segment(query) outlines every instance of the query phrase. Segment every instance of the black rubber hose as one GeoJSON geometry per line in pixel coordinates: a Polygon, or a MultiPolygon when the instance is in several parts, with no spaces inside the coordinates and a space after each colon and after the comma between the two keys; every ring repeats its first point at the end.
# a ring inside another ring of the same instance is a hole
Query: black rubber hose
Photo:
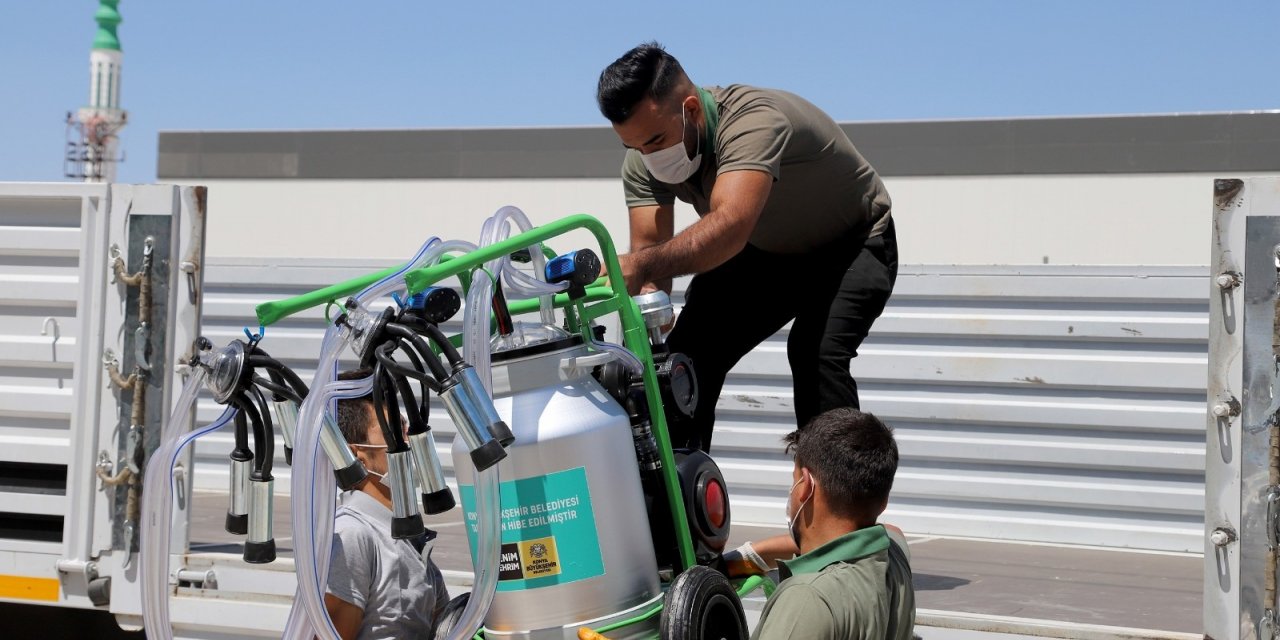
{"type": "Polygon", "coordinates": [[[439,327],[438,325],[424,322],[421,326],[427,335],[439,348],[451,365],[456,365],[465,361],[457,349],[439,327]]]}
{"type": "Polygon", "coordinates": [[[266,439],[262,419],[252,401],[241,393],[232,396],[227,402],[246,415],[252,427],[254,443],[253,447],[255,467],[250,478],[260,479],[259,466],[264,455],[263,444],[266,439]]]}
{"type": "Polygon", "coordinates": [[[263,424],[262,431],[264,435],[262,458],[256,462],[260,476],[259,480],[264,481],[272,480],[272,473],[274,458],[274,426],[271,412],[264,395],[259,387],[253,386],[248,390],[254,400],[263,424]]]}
{"type": "Polygon", "coordinates": [[[404,451],[408,448],[403,436],[398,407],[395,403],[395,394],[394,385],[388,381],[388,375],[380,361],[374,365],[372,392],[372,397],[376,418],[381,429],[388,453],[404,451]],[[387,394],[391,396],[391,402],[388,402],[387,394]]]}
{"type": "Polygon", "coordinates": [[[400,404],[398,400],[395,376],[388,372],[384,371],[381,379],[378,383],[382,385],[384,398],[388,401],[386,409],[388,423],[396,444],[395,451],[403,451],[409,449],[405,435],[405,427],[400,409],[400,404]]]}
{"type": "Polygon", "coordinates": [[[420,413],[415,401],[416,399],[407,378],[392,374],[391,378],[398,388],[409,423],[408,434],[413,435],[423,433],[430,430],[420,413]]]}
{"type": "MultiPolygon", "coordinates": [[[[239,460],[244,461],[251,460],[253,455],[248,443],[248,418],[245,412],[241,410],[237,410],[234,419],[235,426],[234,431],[235,440],[234,447],[231,457],[234,460],[239,460]]],[[[228,404],[235,406],[230,400],[228,404]]]]}
{"type": "MultiPolygon", "coordinates": [[[[417,383],[417,389],[421,394],[417,408],[417,412],[421,413],[423,421],[429,420],[431,413],[431,407],[429,401],[431,391],[421,379],[417,383]]],[[[401,349],[414,369],[422,371],[422,358],[417,355],[416,349],[401,349]]]]}
{"type": "MultiPolygon", "coordinates": [[[[424,422],[428,422],[430,414],[429,395],[431,390],[424,381],[418,380],[420,386],[419,390],[421,394],[419,398],[419,412],[421,417],[424,422]]],[[[423,371],[423,363],[414,349],[403,349],[402,351],[409,359],[415,370],[423,371]]]]}
{"type": "MultiPolygon", "coordinates": [[[[450,375],[423,337],[409,328],[395,323],[387,323],[386,330],[389,334],[407,341],[417,349],[434,377],[439,381],[444,380],[450,375]]],[[[452,352],[456,355],[456,349],[452,352]]]]}
{"type": "Polygon", "coordinates": [[[408,378],[412,378],[419,381],[433,391],[438,393],[442,390],[440,384],[430,375],[421,371],[405,367],[397,362],[391,357],[391,353],[399,347],[397,340],[380,345],[374,352],[375,360],[386,370],[408,378]]]}
{"type": "Polygon", "coordinates": [[[268,355],[259,350],[249,357],[249,364],[254,367],[265,367],[269,373],[278,372],[300,398],[305,398],[308,394],[308,387],[294,371],[268,355]]]}
{"type": "Polygon", "coordinates": [[[257,375],[252,378],[254,384],[273,393],[273,401],[277,402],[287,400],[291,401],[300,405],[304,399],[297,395],[293,389],[288,386],[273,380],[268,380],[257,375]]]}
{"type": "MultiPolygon", "coordinates": [[[[276,385],[284,386],[285,382],[281,373],[276,369],[268,367],[267,371],[270,378],[276,385]]],[[[251,365],[253,356],[261,356],[270,358],[269,354],[262,350],[255,344],[249,354],[249,360],[251,365]]],[[[272,392],[272,399],[275,403],[281,401],[289,397],[275,390],[268,387],[272,392]]],[[[288,395],[297,395],[292,392],[288,395]]],[[[255,380],[259,376],[254,376],[255,380]]]]}
{"type": "MultiPolygon", "coordinates": [[[[267,368],[268,377],[276,387],[289,389],[288,394],[273,390],[272,395],[273,402],[279,402],[284,400],[298,397],[298,395],[293,389],[289,388],[283,375],[277,369],[267,368]]],[[[261,377],[255,375],[259,380],[261,377]]]]}

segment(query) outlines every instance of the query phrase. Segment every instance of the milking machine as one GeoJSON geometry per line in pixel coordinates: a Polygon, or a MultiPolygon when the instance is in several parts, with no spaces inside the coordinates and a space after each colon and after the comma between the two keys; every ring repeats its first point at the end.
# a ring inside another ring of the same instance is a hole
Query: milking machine
{"type": "Polygon", "coordinates": [[[580,214],[534,229],[521,211],[507,207],[485,222],[478,244],[432,239],[405,265],[257,308],[262,327],[306,308],[345,300],[327,328],[316,372],[309,385],[261,348],[262,331],[217,349],[202,340],[174,416],[186,413],[203,385],[228,409],[213,424],[185,433],[169,433],[148,468],[144,498],[143,561],[146,625],[153,637],[167,637],[172,469],[182,448],[198,437],[231,423],[236,429],[226,530],[245,536],[245,562],[270,562],[276,555],[271,531],[273,435],[279,429],[290,464],[298,588],[284,638],[337,638],[323,603],[337,490],[355,488],[366,476],[335,424],[336,400],[371,395],[387,449],[394,538],[434,538],[420,515],[443,513],[461,502],[475,573],[473,591],[454,599],[436,637],[457,640],[479,633],[492,638],[572,638],[591,631],[611,637],[734,638],[747,636],[739,595],[762,584],[757,578],[735,588],[707,565],[717,561],[729,534],[729,503],[723,476],[704,451],[672,449],[667,426],[691,417],[699,399],[691,360],[663,346],[663,329],[675,315],[663,292],[630,298],[622,281],[601,279],[602,268],[620,272],[613,244],[600,221],[580,214]],[[459,500],[446,483],[431,422],[430,395],[436,394],[457,431],[451,447],[459,500]],[[542,244],[577,229],[591,232],[600,247],[556,255],[542,244]],[[337,380],[338,358],[348,348],[372,374],[363,380],[337,380]],[[610,342],[598,320],[616,314],[622,344],[610,342]],[[449,337],[441,327],[463,309],[463,334],[449,337]],[[463,297],[442,282],[455,278],[462,284],[463,297]],[[395,306],[375,306],[391,293],[395,306]]]}
{"type": "MultiPolygon", "coordinates": [[[[474,594],[456,599],[449,610],[483,615],[485,637],[572,638],[583,628],[614,637],[747,637],[739,595],[762,584],[753,579],[735,589],[721,574],[704,565],[716,562],[729,534],[729,503],[724,481],[714,462],[701,450],[673,450],[668,433],[668,422],[690,419],[699,399],[690,359],[663,347],[662,329],[675,315],[665,293],[631,298],[618,278],[603,284],[601,266],[620,272],[611,238],[596,219],[579,214],[533,230],[520,211],[507,208],[486,222],[479,245],[426,266],[400,270],[409,301],[376,313],[349,301],[335,323],[353,337],[356,354],[375,370],[372,386],[390,453],[403,461],[390,465],[398,534],[421,534],[407,478],[417,463],[415,437],[430,436],[423,398],[437,392],[459,433],[453,444],[454,467],[477,578],[474,594]],[[595,235],[601,253],[583,249],[545,261],[543,242],[581,228],[595,235]],[[457,277],[466,296],[463,336],[446,337],[438,326],[456,310],[440,282],[457,277]],[[608,342],[596,321],[615,313],[622,330],[622,345],[608,342]],[[405,409],[409,436],[402,435],[397,407],[405,409]],[[455,344],[463,346],[466,362],[458,361],[455,344]],[[428,298],[437,300],[436,311],[426,312],[428,298]],[[535,322],[518,318],[536,313],[535,322]]],[[[257,308],[264,326],[305,308],[330,303],[390,274],[391,270],[257,308]]],[[[477,628],[478,617],[450,615],[440,626],[438,637],[466,637],[477,628]]],[[[418,480],[424,492],[438,486],[439,478],[418,480]]],[[[325,626],[308,610],[314,628],[325,626]]]]}

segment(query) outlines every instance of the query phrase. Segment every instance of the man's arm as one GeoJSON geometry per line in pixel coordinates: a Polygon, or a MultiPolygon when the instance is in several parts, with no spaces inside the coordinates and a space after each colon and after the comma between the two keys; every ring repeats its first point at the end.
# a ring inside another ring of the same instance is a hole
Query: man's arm
{"type": "Polygon", "coordinates": [[[764,207],[772,186],[773,178],[768,172],[755,170],[737,170],[718,175],[710,200],[711,212],[669,240],[620,257],[622,272],[630,294],[639,293],[644,284],[687,274],[707,271],[727,261],[745,247],[764,207]]]}
{"type": "MultiPolygon", "coordinates": [[[[775,569],[779,560],[789,560],[799,555],[799,549],[789,534],[782,534],[756,541],[750,541],[751,549],[767,565],[767,569],[775,569]]],[[[762,569],[745,558],[742,550],[746,545],[737,549],[725,552],[723,558],[728,568],[730,577],[739,577],[764,573],[766,569],[762,569]]],[[[910,560],[910,551],[907,538],[900,528],[892,524],[882,523],[890,538],[897,542],[906,557],[910,560]]]]}
{"type": "Polygon", "coordinates": [[[326,609],[341,640],[354,640],[360,631],[364,613],[362,608],[341,599],[329,593],[325,593],[324,600],[326,609]]]}
{"type": "MultiPolygon", "coordinates": [[[[674,204],[633,207],[629,209],[631,252],[637,252],[671,240],[674,234],[674,204]]],[[[672,287],[672,278],[666,278],[651,282],[642,283],[642,291],[651,291],[660,289],[670,294],[672,287]]]]}

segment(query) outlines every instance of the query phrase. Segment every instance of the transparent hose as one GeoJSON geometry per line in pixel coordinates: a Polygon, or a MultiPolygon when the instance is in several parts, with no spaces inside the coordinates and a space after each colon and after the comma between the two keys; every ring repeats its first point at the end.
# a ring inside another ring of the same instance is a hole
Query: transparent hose
{"type": "MultiPolygon", "coordinates": [[[[335,510],[336,482],[329,470],[328,460],[319,444],[320,424],[299,420],[299,429],[306,425],[309,436],[295,452],[295,465],[293,469],[291,510],[295,523],[308,523],[300,528],[295,525],[295,567],[298,583],[295,605],[291,612],[283,637],[306,640],[316,637],[333,640],[338,637],[323,604],[323,595],[327,584],[335,510]],[[298,475],[310,481],[310,486],[298,487],[298,475]],[[310,456],[297,455],[302,452],[310,452],[310,456]],[[298,461],[309,462],[299,468],[298,461]],[[302,607],[296,606],[300,599],[302,607]]],[[[328,404],[334,400],[365,396],[371,391],[372,377],[360,380],[332,382],[307,396],[318,398],[314,404],[322,410],[310,412],[322,421],[328,404]]],[[[346,345],[339,341],[337,351],[346,345]]]]}
{"type": "MultiPolygon", "coordinates": [[[[473,588],[464,611],[449,633],[448,640],[460,640],[471,637],[481,626],[496,593],[499,555],[501,540],[500,519],[499,464],[475,475],[476,512],[478,525],[473,588]]],[[[500,264],[505,261],[509,262],[509,256],[485,264],[488,270],[475,271],[467,298],[464,314],[464,347],[466,358],[474,368],[487,393],[492,393],[492,375],[490,367],[490,320],[494,282],[490,275],[500,273],[500,264]]],[[[518,209],[512,207],[501,210],[487,221],[483,227],[479,246],[483,247],[501,240],[505,225],[503,214],[509,215],[513,212],[523,218],[518,209]]],[[[471,464],[469,461],[455,461],[455,464],[471,464]]],[[[531,251],[531,255],[540,256],[540,252],[531,251]]]]}
{"type": "MultiPolygon", "coordinates": [[[[301,406],[295,441],[295,460],[291,480],[291,514],[295,536],[298,588],[284,636],[294,640],[309,640],[314,637],[333,640],[338,637],[323,603],[331,553],[331,542],[337,489],[336,483],[319,443],[319,435],[331,401],[344,397],[360,397],[371,389],[371,380],[335,382],[339,355],[351,342],[351,331],[334,325],[326,331],[319,363],[311,386],[312,390],[301,406]]],[[[353,297],[361,307],[405,286],[402,278],[406,272],[434,264],[447,251],[474,251],[474,245],[463,241],[442,242],[433,237],[421,246],[418,252],[402,269],[380,280],[353,297]]]]}
{"type": "Polygon", "coordinates": [[[470,638],[479,630],[495,596],[498,578],[498,561],[500,553],[500,522],[499,465],[495,465],[475,475],[476,514],[478,524],[476,562],[479,566],[473,567],[475,574],[472,591],[462,615],[449,633],[448,640],[461,640],[470,638]]]}
{"type": "Polygon", "coordinates": [[[495,284],[485,271],[477,271],[474,275],[464,309],[464,352],[466,360],[473,366],[486,391],[492,394],[492,376],[490,368],[490,315],[492,307],[492,295],[495,284]]]}
{"type": "MultiPolygon", "coordinates": [[[[538,297],[541,320],[545,324],[554,324],[553,295],[567,288],[567,283],[549,284],[543,281],[546,260],[540,243],[528,247],[533,266],[534,276],[530,276],[516,268],[508,255],[486,263],[485,267],[496,277],[500,277],[508,286],[507,292],[511,298],[538,297]]],[[[528,231],[533,227],[527,216],[518,207],[506,206],[499,209],[485,224],[482,230],[479,246],[484,246],[505,240],[510,236],[510,227],[513,222],[518,232],[528,231]]]]}
{"type": "Polygon", "coordinates": [[[643,375],[644,369],[643,362],[632,352],[628,349],[620,345],[608,342],[594,340],[592,331],[589,330],[582,333],[588,345],[598,350],[605,351],[612,354],[633,374],[637,376],[643,375]]]}
{"type": "Polygon", "coordinates": [[[162,443],[152,455],[145,470],[140,541],[140,568],[142,587],[142,609],[148,638],[167,640],[173,638],[169,612],[169,566],[172,522],[173,498],[176,491],[173,480],[173,471],[178,458],[184,448],[195,439],[220,428],[231,421],[237,410],[228,407],[219,418],[204,428],[194,430],[195,420],[190,421],[186,432],[175,427],[187,419],[206,376],[205,370],[197,365],[184,386],[162,431],[162,443]]]}

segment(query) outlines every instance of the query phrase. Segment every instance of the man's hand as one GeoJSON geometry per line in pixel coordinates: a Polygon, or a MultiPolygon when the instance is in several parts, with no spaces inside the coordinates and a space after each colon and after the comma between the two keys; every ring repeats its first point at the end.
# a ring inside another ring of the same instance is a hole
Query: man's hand
{"type": "Polygon", "coordinates": [[[722,557],[724,565],[724,571],[729,578],[737,578],[755,575],[764,575],[770,570],[770,566],[755,550],[751,542],[747,542],[736,549],[724,553],[722,557]]]}
{"type": "Polygon", "coordinates": [[[629,295],[636,296],[646,288],[655,289],[642,266],[643,261],[638,258],[636,253],[620,255],[619,260],[621,271],[620,275],[623,279],[629,295]]]}

